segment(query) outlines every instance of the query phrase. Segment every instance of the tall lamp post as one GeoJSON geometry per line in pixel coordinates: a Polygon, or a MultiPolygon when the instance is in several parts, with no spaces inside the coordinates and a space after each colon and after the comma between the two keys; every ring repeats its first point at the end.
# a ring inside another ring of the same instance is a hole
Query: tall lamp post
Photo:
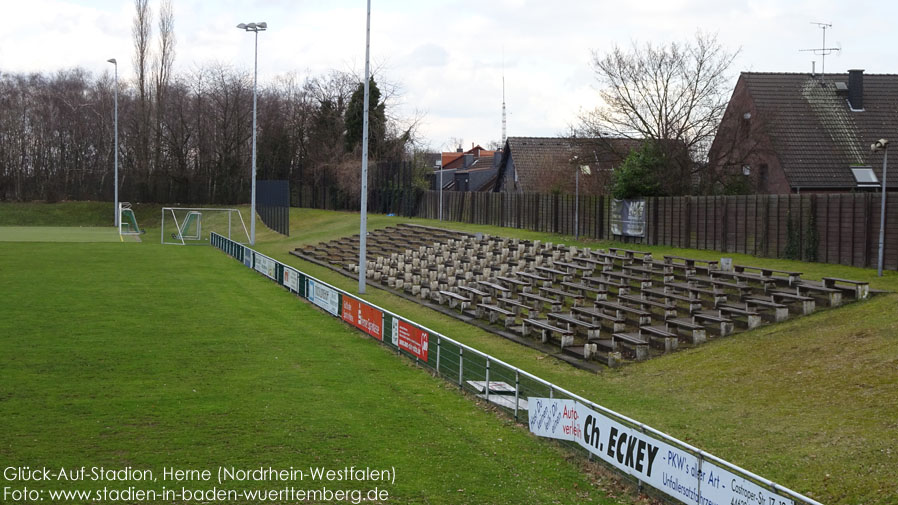
{"type": "Polygon", "coordinates": [[[883,164],[881,190],[882,190],[881,203],[881,207],[878,260],[878,276],[882,277],[883,272],[884,250],[885,225],[886,203],[887,177],[887,157],[889,141],[886,139],[880,139],[871,145],[871,152],[883,151],[883,164]]]}
{"type": "Polygon", "coordinates": [[[369,116],[370,44],[370,33],[371,1],[367,0],[366,34],[365,65],[362,143],[361,179],[360,226],[359,261],[359,269],[358,290],[359,294],[366,294],[366,251],[367,229],[367,190],[368,154],[369,116]]]}
{"type": "Polygon", "coordinates": [[[115,69],[114,73],[115,77],[114,86],[114,165],[114,189],[115,213],[114,224],[117,229],[120,224],[119,202],[118,195],[118,109],[118,92],[117,61],[114,57],[106,61],[113,64],[115,69]]]}
{"type": "Polygon", "coordinates": [[[257,112],[257,85],[258,63],[258,33],[267,29],[267,22],[251,23],[246,24],[242,23],[238,24],[236,28],[255,33],[254,61],[253,103],[252,151],[251,184],[251,213],[250,244],[254,246],[255,240],[255,227],[256,195],[256,158],[257,112]]]}

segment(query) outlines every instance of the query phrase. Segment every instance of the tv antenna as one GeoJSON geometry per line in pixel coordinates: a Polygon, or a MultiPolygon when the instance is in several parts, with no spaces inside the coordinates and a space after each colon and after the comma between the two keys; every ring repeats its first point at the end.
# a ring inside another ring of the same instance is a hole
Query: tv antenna
{"type": "Polygon", "coordinates": [[[825,58],[826,56],[835,52],[838,52],[842,49],[838,47],[826,47],[826,30],[833,27],[831,23],[811,22],[810,24],[816,25],[822,29],[822,44],[821,48],[807,49],[800,49],[799,52],[812,52],[816,55],[820,55],[822,60],[821,65],[821,82],[825,74],[825,58]]]}
{"type": "Polygon", "coordinates": [[[502,54],[502,148],[504,148],[506,141],[506,113],[505,90],[504,65],[504,47],[503,45],[502,54]]]}

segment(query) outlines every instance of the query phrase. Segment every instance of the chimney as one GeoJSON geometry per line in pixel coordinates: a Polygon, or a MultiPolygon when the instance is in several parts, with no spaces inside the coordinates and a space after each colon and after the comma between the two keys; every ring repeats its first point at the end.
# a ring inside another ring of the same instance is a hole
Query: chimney
{"type": "Polygon", "coordinates": [[[855,69],[849,70],[848,95],[849,104],[852,110],[863,110],[863,69],[855,69]]]}

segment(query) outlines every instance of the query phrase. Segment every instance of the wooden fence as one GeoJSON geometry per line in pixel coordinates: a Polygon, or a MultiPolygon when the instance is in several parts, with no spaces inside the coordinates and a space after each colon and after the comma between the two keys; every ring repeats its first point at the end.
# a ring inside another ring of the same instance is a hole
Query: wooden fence
{"type": "MultiPolygon", "coordinates": [[[[876,193],[771,195],[647,198],[646,203],[646,234],[643,238],[614,236],[611,232],[610,198],[605,196],[584,196],[579,201],[579,227],[581,236],[596,239],[612,239],[637,244],[662,245],[773,257],[782,257],[864,267],[877,267],[880,214],[880,195],[876,193]]],[[[525,229],[573,236],[575,199],[573,195],[553,194],[517,194],[470,192],[443,192],[443,220],[525,229]]],[[[439,216],[439,191],[385,190],[371,192],[370,211],[435,219],[439,216]]],[[[891,194],[887,205],[884,268],[898,271],[898,194],[891,194]]],[[[327,208],[358,209],[356,198],[353,206],[328,205],[327,208]]]]}

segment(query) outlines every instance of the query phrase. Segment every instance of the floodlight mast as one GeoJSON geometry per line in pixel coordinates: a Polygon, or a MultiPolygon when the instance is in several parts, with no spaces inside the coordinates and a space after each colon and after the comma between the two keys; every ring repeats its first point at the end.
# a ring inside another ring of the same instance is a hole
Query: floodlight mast
{"type": "Polygon", "coordinates": [[[255,245],[255,221],[256,199],[256,147],[257,125],[257,86],[258,64],[258,32],[267,30],[267,22],[252,22],[247,24],[243,23],[238,24],[237,28],[249,32],[253,32],[255,36],[254,53],[254,70],[253,93],[253,112],[252,145],[251,188],[251,203],[250,244],[255,245]]]}
{"type": "Polygon", "coordinates": [[[111,58],[106,61],[112,63],[115,69],[114,92],[114,151],[113,155],[114,159],[114,191],[115,213],[114,225],[120,228],[120,215],[118,193],[118,84],[117,61],[115,58],[111,58]]]}
{"type": "Polygon", "coordinates": [[[371,1],[367,0],[366,36],[363,115],[361,185],[360,224],[359,261],[359,269],[358,290],[359,294],[365,294],[366,282],[366,245],[367,223],[367,188],[369,111],[370,47],[370,31],[371,1]]]}

